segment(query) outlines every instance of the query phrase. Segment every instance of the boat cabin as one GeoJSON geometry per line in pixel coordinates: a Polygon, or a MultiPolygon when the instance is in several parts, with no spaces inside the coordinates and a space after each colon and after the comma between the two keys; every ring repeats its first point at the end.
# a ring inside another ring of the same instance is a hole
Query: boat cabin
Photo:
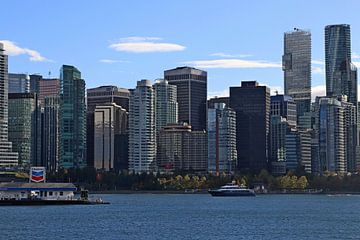
{"type": "Polygon", "coordinates": [[[77,189],[74,184],[70,183],[44,183],[46,182],[38,183],[34,183],[12,182],[4,182],[0,184],[0,200],[19,200],[23,199],[44,200],[69,200],[74,198],[74,193],[77,189]]]}

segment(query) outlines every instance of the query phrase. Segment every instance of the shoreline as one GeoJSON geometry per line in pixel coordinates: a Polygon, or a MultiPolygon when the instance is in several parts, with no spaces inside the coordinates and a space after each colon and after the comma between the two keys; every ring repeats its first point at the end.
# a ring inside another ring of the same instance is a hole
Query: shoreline
{"type": "MultiPolygon", "coordinates": [[[[207,190],[191,191],[186,192],[185,190],[102,190],[98,191],[89,191],[89,194],[209,194],[207,190]]],[[[256,195],[360,195],[360,192],[343,191],[336,191],[308,192],[289,192],[275,191],[271,191],[267,193],[256,193],[256,195]]]]}

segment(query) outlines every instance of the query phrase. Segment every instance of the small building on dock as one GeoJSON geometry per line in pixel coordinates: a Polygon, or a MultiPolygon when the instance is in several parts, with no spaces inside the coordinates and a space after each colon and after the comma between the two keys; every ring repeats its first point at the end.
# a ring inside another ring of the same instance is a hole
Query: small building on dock
{"type": "Polygon", "coordinates": [[[27,183],[21,182],[4,182],[0,184],[0,200],[20,200],[24,199],[53,200],[69,200],[74,198],[74,193],[77,189],[75,185],[71,183],[48,183],[44,182],[36,183],[31,182],[27,183]]]}

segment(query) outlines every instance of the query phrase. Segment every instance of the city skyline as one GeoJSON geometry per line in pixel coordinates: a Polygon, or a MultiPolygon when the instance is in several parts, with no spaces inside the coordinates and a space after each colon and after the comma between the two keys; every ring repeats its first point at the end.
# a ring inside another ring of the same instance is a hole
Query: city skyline
{"type": "Polygon", "coordinates": [[[22,18],[13,18],[7,10],[0,18],[4,18],[4,22],[11,18],[12,24],[5,24],[0,40],[6,40],[5,45],[10,46],[12,51],[9,57],[9,72],[34,74],[39,73],[46,77],[50,70],[52,77],[58,77],[61,64],[71,64],[81,68],[89,89],[101,85],[114,85],[129,88],[135,88],[136,82],[141,79],[155,79],[161,77],[163,70],[186,65],[208,71],[208,97],[228,95],[229,86],[239,86],[242,80],[254,80],[267,85],[273,90],[283,91],[281,60],[283,52],[282,40],[284,32],[290,31],[295,27],[312,31],[312,83],[314,95],[325,94],[324,45],[324,29],[326,25],[342,23],[351,25],[352,41],[352,56],[354,64],[360,66],[359,51],[360,27],[355,8],[360,4],[356,0],[343,5],[339,0],[327,5],[325,1],[312,2],[312,7],[299,3],[287,3],[286,11],[281,11],[282,17],[272,19],[273,12],[268,9],[282,10],[283,1],[268,3],[261,2],[247,3],[231,1],[207,4],[203,1],[193,2],[190,9],[180,0],[168,4],[158,1],[138,3],[119,3],[109,1],[106,5],[71,3],[72,10],[64,9],[68,4],[53,6],[36,2],[18,4],[14,1],[2,3],[5,9],[12,9],[16,4],[17,14],[27,13],[29,9],[36,9],[43,14],[33,14],[31,23],[26,23],[22,18]],[[321,9],[326,13],[319,19],[317,9],[321,9]],[[155,14],[160,5],[165,11],[161,14],[155,14]],[[76,17],[74,13],[81,10],[82,18],[76,17]],[[305,11],[308,17],[296,18],[305,11]],[[218,21],[213,16],[220,16],[222,21],[218,21]],[[339,7],[347,10],[338,12],[339,7]],[[107,17],[99,18],[105,12],[107,17]],[[75,32],[81,28],[82,34],[75,32]],[[66,33],[71,34],[71,38],[66,37],[66,33]]]}

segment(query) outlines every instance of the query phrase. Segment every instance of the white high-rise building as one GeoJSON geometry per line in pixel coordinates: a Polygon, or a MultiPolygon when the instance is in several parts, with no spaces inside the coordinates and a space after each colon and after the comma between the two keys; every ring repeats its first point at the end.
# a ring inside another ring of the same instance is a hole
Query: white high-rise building
{"type": "Polygon", "coordinates": [[[12,152],[12,143],[8,141],[8,57],[4,53],[4,48],[2,43],[0,43],[0,167],[18,166],[18,153],[12,152]]]}
{"type": "Polygon", "coordinates": [[[129,115],[129,171],[137,173],[148,172],[152,172],[154,169],[156,153],[155,128],[155,123],[154,90],[150,80],[142,80],[137,82],[137,88],[130,90],[129,115]]]}

